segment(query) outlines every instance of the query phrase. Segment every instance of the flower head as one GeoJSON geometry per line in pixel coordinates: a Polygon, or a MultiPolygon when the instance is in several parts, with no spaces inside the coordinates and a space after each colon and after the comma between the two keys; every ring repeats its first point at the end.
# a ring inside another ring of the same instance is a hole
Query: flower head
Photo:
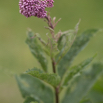
{"type": "Polygon", "coordinates": [[[47,2],[47,7],[53,7],[53,5],[54,1],[52,0],[46,0],[47,2]]]}
{"type": "Polygon", "coordinates": [[[53,2],[55,1],[51,0],[20,0],[19,4],[20,12],[21,14],[27,17],[35,16],[39,18],[45,18],[47,15],[47,11],[45,11],[45,8],[49,7],[53,7],[53,2]]]}

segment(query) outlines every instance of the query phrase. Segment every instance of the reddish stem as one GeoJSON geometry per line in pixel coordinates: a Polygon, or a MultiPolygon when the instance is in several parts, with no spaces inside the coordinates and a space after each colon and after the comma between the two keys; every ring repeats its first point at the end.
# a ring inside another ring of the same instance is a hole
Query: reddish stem
{"type": "MultiPolygon", "coordinates": [[[[58,87],[55,87],[55,95],[56,103],[59,103],[59,90],[60,86],[56,86],[58,87]]],[[[48,23],[48,26],[54,30],[53,24],[52,24],[50,15],[49,15],[45,17],[48,23]]],[[[53,72],[56,73],[56,65],[55,67],[56,64],[54,58],[51,58],[52,62],[52,64],[53,72]]],[[[53,39],[54,37],[54,32],[52,31],[50,31],[52,35],[53,39]]]]}
{"type": "MultiPolygon", "coordinates": [[[[55,87],[55,95],[56,103],[59,103],[59,86],[55,87]]],[[[52,61],[53,72],[56,73],[56,71],[55,64],[56,64],[53,58],[52,61]]]]}

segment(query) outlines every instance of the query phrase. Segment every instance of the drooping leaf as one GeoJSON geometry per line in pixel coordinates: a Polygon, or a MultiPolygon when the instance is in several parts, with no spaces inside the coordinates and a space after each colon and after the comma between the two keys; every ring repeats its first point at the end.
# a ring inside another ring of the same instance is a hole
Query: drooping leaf
{"type": "Polygon", "coordinates": [[[31,31],[28,32],[28,37],[26,41],[26,43],[27,43],[29,47],[31,52],[34,56],[39,62],[41,65],[43,69],[43,70],[47,72],[47,60],[43,50],[41,46],[38,42],[38,41],[37,37],[35,37],[33,32],[31,31]]]}
{"type": "Polygon", "coordinates": [[[88,64],[89,65],[92,61],[96,55],[94,55],[94,56],[90,58],[83,61],[83,62],[76,66],[73,66],[69,72],[67,73],[64,81],[63,86],[67,86],[76,75],[81,74],[81,73],[85,68],[85,66],[86,68],[88,64]]]}
{"type": "Polygon", "coordinates": [[[23,103],[31,103],[31,102],[34,102],[34,103],[40,103],[40,102],[36,102],[36,100],[33,98],[32,97],[27,97],[26,100],[23,103]],[[35,101],[35,102],[34,101],[35,101]]]}
{"type": "Polygon", "coordinates": [[[83,33],[83,34],[78,37],[77,37],[72,46],[70,49],[60,61],[58,65],[58,72],[61,77],[63,77],[63,76],[66,71],[67,67],[69,67],[74,59],[81,50],[83,50],[88,43],[90,39],[93,35],[95,33],[99,30],[95,29],[91,29],[86,31],[83,33]]]}
{"type": "Polygon", "coordinates": [[[102,74],[103,70],[103,65],[99,63],[97,63],[93,65],[92,68],[92,69],[85,70],[82,74],[83,75],[78,76],[72,83],[70,87],[68,87],[64,97],[62,103],[79,103],[91,88],[94,84],[100,75],[102,74]]]}
{"type": "Polygon", "coordinates": [[[54,103],[54,94],[52,88],[51,88],[43,83],[43,82],[38,79],[27,74],[23,74],[19,76],[16,76],[16,78],[18,85],[23,97],[25,98],[30,97],[34,98],[35,99],[41,103],[54,103]]]}
{"type": "Polygon", "coordinates": [[[41,70],[34,68],[32,69],[31,69],[27,71],[26,72],[26,73],[31,75],[44,81],[48,83],[53,86],[57,86],[60,82],[60,76],[59,76],[56,74],[51,74],[45,73],[41,70]]]}

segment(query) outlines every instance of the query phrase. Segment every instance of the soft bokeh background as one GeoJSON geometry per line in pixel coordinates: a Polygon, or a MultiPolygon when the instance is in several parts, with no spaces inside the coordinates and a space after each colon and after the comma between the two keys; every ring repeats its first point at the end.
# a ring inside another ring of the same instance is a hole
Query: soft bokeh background
{"type": "MultiPolygon", "coordinates": [[[[29,68],[31,68],[38,65],[37,61],[33,57],[28,48],[28,47],[25,42],[27,28],[31,28],[34,32],[39,32],[42,36],[43,38],[47,37],[45,35],[48,31],[43,28],[46,24],[42,19],[34,18],[36,17],[26,18],[20,14],[19,13],[18,0],[8,0],[10,1],[1,0],[0,3],[0,103],[23,103],[23,100],[17,86],[15,79],[12,75],[14,73],[18,73],[18,74],[25,71],[29,68]]],[[[73,29],[75,25],[79,20],[81,18],[82,20],[80,24],[80,26],[79,33],[80,33],[85,30],[91,28],[97,28],[102,29],[103,27],[103,0],[55,0],[54,6],[51,12],[52,17],[55,16],[59,19],[61,16],[62,20],[59,23],[56,29],[56,31],[62,30],[63,31],[70,29],[73,29]]],[[[103,32],[100,32],[92,39],[90,43],[85,50],[81,52],[75,61],[75,64],[79,62],[88,57],[92,56],[96,53],[98,53],[98,55],[95,61],[103,61],[103,32]]],[[[96,84],[93,89],[99,93],[103,93],[103,79],[102,81],[103,76],[101,76],[101,77],[96,84]]]]}

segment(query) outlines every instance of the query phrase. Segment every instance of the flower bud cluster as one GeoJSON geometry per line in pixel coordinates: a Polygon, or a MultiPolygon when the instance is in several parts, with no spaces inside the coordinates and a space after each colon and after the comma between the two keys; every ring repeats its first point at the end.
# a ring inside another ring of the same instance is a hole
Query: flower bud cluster
{"type": "Polygon", "coordinates": [[[19,4],[20,12],[20,13],[28,18],[28,17],[35,16],[39,18],[45,18],[47,15],[47,11],[45,11],[45,8],[49,7],[53,7],[53,2],[55,1],[51,0],[20,0],[19,4]]]}

